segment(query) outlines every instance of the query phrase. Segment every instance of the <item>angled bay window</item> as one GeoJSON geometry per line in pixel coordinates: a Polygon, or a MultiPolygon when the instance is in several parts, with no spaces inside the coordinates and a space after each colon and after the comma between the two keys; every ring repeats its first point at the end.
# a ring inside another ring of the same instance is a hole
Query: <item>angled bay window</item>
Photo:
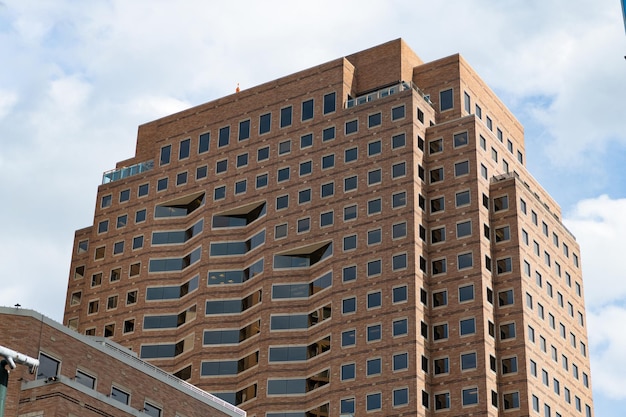
{"type": "Polygon", "coordinates": [[[323,260],[332,255],[333,249],[332,242],[325,242],[309,245],[304,247],[298,248],[278,254],[274,255],[274,268],[278,269],[303,268],[307,268],[323,260]]]}
{"type": "Polygon", "coordinates": [[[245,254],[255,249],[259,246],[265,243],[265,229],[245,241],[223,242],[210,243],[210,256],[232,256],[245,254]]]}
{"type": "Polygon", "coordinates": [[[258,365],[259,351],[256,351],[238,360],[207,361],[203,361],[201,364],[201,376],[213,376],[236,375],[254,367],[258,365]]]}
{"type": "Polygon", "coordinates": [[[293,330],[298,330],[307,329],[316,325],[321,322],[331,318],[331,305],[326,305],[307,314],[297,314],[272,315],[270,319],[270,331],[293,330]]]}
{"type": "Polygon", "coordinates": [[[153,232],[152,237],[152,245],[159,245],[180,244],[185,243],[202,232],[203,228],[203,218],[187,230],[175,230],[159,232],[153,232]]]}
{"type": "Polygon", "coordinates": [[[144,316],[143,329],[172,329],[180,327],[187,322],[195,319],[196,315],[196,306],[194,305],[178,314],[168,315],[144,316]]]}
{"type": "Polygon", "coordinates": [[[332,287],[332,271],[330,271],[308,283],[273,284],[272,289],[272,300],[280,299],[308,298],[326,288],[332,287]]]}
{"type": "Polygon", "coordinates": [[[146,300],[168,300],[179,299],[198,288],[199,277],[197,276],[179,286],[168,286],[150,287],[146,289],[146,300]]]}
{"type": "Polygon", "coordinates": [[[204,345],[221,345],[238,344],[245,341],[260,332],[260,320],[257,320],[240,329],[205,330],[203,334],[203,341],[204,345]]]}
{"type": "Polygon", "coordinates": [[[205,315],[209,316],[210,315],[237,314],[241,313],[261,303],[262,299],[262,290],[260,289],[241,299],[223,300],[225,299],[214,300],[207,300],[205,306],[205,315]]]}
{"type": "Polygon", "coordinates": [[[270,346],[269,351],[269,362],[292,362],[305,361],[326,352],[330,350],[330,335],[309,345],[274,346],[270,346]]]}
{"type": "Polygon", "coordinates": [[[203,205],[205,201],[205,192],[200,192],[173,200],[156,206],[155,209],[155,218],[184,217],[189,215],[203,205]]]}
{"type": "Polygon", "coordinates": [[[212,223],[212,227],[216,228],[245,227],[260,218],[266,215],[266,202],[256,202],[224,212],[213,215],[212,223]]]}
{"type": "Polygon", "coordinates": [[[208,285],[231,284],[240,284],[245,282],[263,272],[264,268],[264,263],[263,259],[260,259],[250,266],[242,270],[216,271],[208,271],[208,285]]]}
{"type": "Polygon", "coordinates": [[[152,259],[149,262],[149,272],[170,272],[183,270],[199,261],[201,256],[201,247],[199,247],[188,254],[181,258],[174,258],[152,259]]]}
{"type": "Polygon", "coordinates": [[[296,394],[303,395],[328,384],[330,376],[329,368],[320,372],[307,378],[275,379],[269,379],[267,382],[267,395],[292,395],[296,394]]]}

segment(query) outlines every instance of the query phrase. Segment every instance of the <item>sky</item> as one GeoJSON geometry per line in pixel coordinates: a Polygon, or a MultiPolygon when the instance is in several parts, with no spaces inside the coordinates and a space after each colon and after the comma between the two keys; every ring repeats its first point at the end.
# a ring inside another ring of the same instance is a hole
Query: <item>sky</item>
{"type": "Polygon", "coordinates": [[[75,230],[92,225],[97,187],[103,172],[114,168],[117,162],[134,156],[137,125],[233,93],[238,82],[244,89],[401,37],[426,62],[460,52],[525,127],[527,169],[561,205],[565,225],[575,234],[581,247],[596,416],[621,416],[626,405],[626,331],[626,269],[618,261],[626,248],[626,60],[626,37],[620,0],[386,0],[247,1],[155,0],[0,0],[0,293],[0,306],[20,304],[61,322],[75,230]]]}

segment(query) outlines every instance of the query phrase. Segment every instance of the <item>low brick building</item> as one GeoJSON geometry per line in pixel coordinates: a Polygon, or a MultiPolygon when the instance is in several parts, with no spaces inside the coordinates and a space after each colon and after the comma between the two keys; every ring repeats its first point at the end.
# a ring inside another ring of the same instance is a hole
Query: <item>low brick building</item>
{"type": "Polygon", "coordinates": [[[39,360],[39,365],[32,374],[28,367],[19,365],[11,371],[8,382],[4,417],[21,417],[66,416],[71,417],[114,416],[238,417],[247,416],[244,411],[175,377],[140,359],[131,351],[105,338],[84,336],[32,310],[0,307],[0,333],[4,347],[39,360]]]}

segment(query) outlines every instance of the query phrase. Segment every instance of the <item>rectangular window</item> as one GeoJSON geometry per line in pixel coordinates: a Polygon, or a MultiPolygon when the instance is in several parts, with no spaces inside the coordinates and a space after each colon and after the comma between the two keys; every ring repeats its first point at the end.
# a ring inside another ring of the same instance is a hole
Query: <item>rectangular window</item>
{"type": "Polygon", "coordinates": [[[309,134],[302,135],[300,139],[300,148],[303,149],[311,147],[313,144],[313,135],[309,133],[309,134]]]}
{"type": "Polygon", "coordinates": [[[466,92],[464,92],[464,104],[465,110],[468,114],[471,113],[471,99],[470,95],[466,92]]]}
{"type": "Polygon", "coordinates": [[[325,128],[322,132],[322,141],[327,141],[335,139],[336,134],[336,130],[334,126],[333,127],[325,128]]]}
{"type": "Polygon", "coordinates": [[[373,156],[378,155],[381,153],[382,149],[382,145],[380,140],[368,143],[368,155],[369,157],[373,156]]]}
{"type": "Polygon", "coordinates": [[[239,125],[238,140],[241,141],[249,139],[250,135],[250,125],[251,127],[250,119],[249,119],[239,122],[239,125]]]}
{"type": "Polygon", "coordinates": [[[218,147],[228,146],[230,139],[230,126],[226,126],[219,129],[218,142],[218,147]]]}
{"type": "Polygon", "coordinates": [[[165,165],[170,163],[171,151],[171,145],[168,145],[161,148],[160,159],[160,165],[165,165]]]}
{"type": "Polygon", "coordinates": [[[404,105],[392,108],[391,112],[391,116],[393,122],[394,121],[401,119],[405,117],[405,107],[404,105]]]}
{"type": "Polygon", "coordinates": [[[453,89],[449,89],[440,92],[440,111],[443,111],[448,110],[453,108],[453,89]]]}
{"type": "Polygon", "coordinates": [[[269,132],[271,128],[271,113],[267,113],[259,116],[259,134],[261,135],[269,132]]]}
{"type": "Polygon", "coordinates": [[[269,147],[261,147],[263,148],[259,148],[257,152],[257,161],[263,161],[269,159],[269,154],[270,150],[269,147]]]}
{"type": "Polygon", "coordinates": [[[292,122],[292,106],[287,106],[289,107],[282,108],[280,111],[280,127],[282,128],[286,127],[291,126],[292,122]]]}
{"type": "Polygon", "coordinates": [[[323,114],[327,114],[332,113],[336,111],[336,94],[337,93],[333,92],[331,93],[325,94],[323,98],[323,114]]]}
{"type": "Polygon", "coordinates": [[[314,116],[314,101],[315,100],[312,99],[302,102],[302,110],[301,119],[302,121],[306,121],[312,119],[314,116]]]}
{"type": "Polygon", "coordinates": [[[207,132],[199,135],[198,153],[201,154],[209,151],[210,135],[211,134],[207,132]]]}
{"type": "Polygon", "coordinates": [[[382,115],[379,111],[378,113],[372,114],[368,116],[368,128],[371,128],[379,126],[382,124],[382,115]]]}
{"type": "Polygon", "coordinates": [[[179,151],[179,160],[184,159],[189,157],[190,153],[190,139],[186,139],[180,142],[179,151]]]}

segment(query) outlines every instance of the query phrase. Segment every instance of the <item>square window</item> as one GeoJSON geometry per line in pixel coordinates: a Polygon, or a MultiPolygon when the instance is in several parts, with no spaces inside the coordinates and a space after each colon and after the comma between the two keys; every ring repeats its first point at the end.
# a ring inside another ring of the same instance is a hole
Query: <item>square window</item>
{"type": "Polygon", "coordinates": [[[380,275],[382,267],[381,260],[379,259],[380,260],[375,260],[367,262],[367,276],[370,277],[378,275],[380,275]]]}
{"type": "Polygon", "coordinates": [[[261,174],[257,175],[256,180],[256,187],[257,189],[265,187],[268,185],[268,176],[265,172],[265,174],[261,174]]]}
{"type": "Polygon", "coordinates": [[[465,319],[460,321],[460,334],[461,336],[465,335],[474,334],[476,331],[475,321],[474,317],[469,319],[465,319]]]}
{"type": "Polygon", "coordinates": [[[263,161],[269,159],[269,155],[270,149],[269,147],[262,147],[264,148],[259,148],[257,151],[257,161],[263,161]]]}
{"type": "Polygon", "coordinates": [[[278,154],[281,155],[287,154],[291,152],[291,140],[287,140],[279,143],[278,148],[278,154]]]}
{"type": "Polygon", "coordinates": [[[352,250],[356,249],[357,245],[357,235],[348,235],[350,236],[345,236],[343,239],[343,250],[346,251],[352,250]]]}
{"type": "Polygon", "coordinates": [[[352,330],[342,331],[341,344],[342,347],[353,346],[356,344],[356,330],[352,329],[354,330],[352,330]]]}
{"type": "Polygon", "coordinates": [[[353,220],[357,218],[357,205],[352,205],[344,208],[344,221],[353,220]]]}
{"type": "Polygon", "coordinates": [[[374,292],[367,294],[367,308],[370,309],[377,308],[381,307],[382,303],[382,295],[380,291],[376,291],[378,292],[374,292]]]}
{"type": "Polygon", "coordinates": [[[288,195],[284,195],[276,198],[276,209],[278,210],[287,208],[289,204],[289,197],[288,195]]]}
{"type": "Polygon", "coordinates": [[[459,238],[469,236],[472,234],[472,226],[471,221],[472,220],[468,221],[457,223],[456,227],[457,231],[457,238],[459,238]]]}
{"type": "Polygon", "coordinates": [[[351,414],[355,412],[355,399],[353,398],[349,398],[347,399],[342,399],[340,403],[340,413],[345,414],[351,414]]]}
{"type": "Polygon", "coordinates": [[[382,371],[382,361],[379,357],[374,359],[368,359],[365,365],[367,374],[367,376],[378,375],[380,375],[382,371]]]}
{"type": "Polygon", "coordinates": [[[395,179],[400,177],[404,177],[406,174],[406,165],[405,161],[400,163],[394,164],[392,167],[392,178],[395,179]]]}
{"type": "Polygon", "coordinates": [[[392,301],[393,303],[397,303],[407,301],[408,297],[408,290],[406,285],[402,286],[393,288],[392,293],[392,301]]]}
{"type": "Polygon", "coordinates": [[[167,189],[168,187],[168,178],[166,177],[167,178],[162,178],[157,181],[157,191],[162,191],[167,189]]]}
{"type": "Polygon", "coordinates": [[[284,223],[275,226],[274,238],[277,239],[282,238],[287,236],[288,230],[288,224],[284,223]]]}
{"type": "Polygon", "coordinates": [[[138,197],[142,197],[143,196],[148,195],[149,189],[149,184],[141,184],[138,188],[138,197]]]}
{"type": "Polygon", "coordinates": [[[449,359],[450,358],[447,357],[443,358],[435,359],[433,363],[434,374],[437,375],[444,374],[448,374],[449,372],[449,359]]]}
{"type": "Polygon", "coordinates": [[[300,190],[298,194],[298,202],[299,204],[303,204],[311,201],[311,189],[309,188],[310,189],[300,190]]]}
{"type": "Polygon", "coordinates": [[[345,135],[347,135],[355,133],[358,131],[358,120],[352,120],[345,123],[345,135]]]}
{"type": "Polygon", "coordinates": [[[433,244],[437,243],[444,242],[446,237],[445,234],[445,227],[439,227],[441,228],[432,229],[431,232],[431,243],[433,244]]]}
{"type": "Polygon", "coordinates": [[[503,406],[505,410],[510,409],[517,409],[520,407],[520,403],[519,392],[514,392],[510,393],[507,393],[503,394],[503,406]]]}
{"type": "Polygon", "coordinates": [[[448,337],[448,324],[441,324],[433,326],[433,339],[436,340],[440,340],[447,339],[448,337]]]}
{"type": "Polygon", "coordinates": [[[137,249],[141,249],[143,247],[143,243],[144,239],[143,236],[137,236],[133,238],[133,242],[132,247],[133,250],[137,249]]]}
{"type": "Polygon", "coordinates": [[[382,115],[379,111],[379,113],[372,114],[368,116],[368,128],[379,126],[382,124],[382,115]]]}
{"type": "Polygon", "coordinates": [[[502,365],[501,369],[503,374],[514,373],[518,371],[517,361],[517,357],[509,357],[511,358],[506,358],[502,359],[502,365]]]}
{"type": "Polygon", "coordinates": [[[368,394],[366,397],[366,410],[368,411],[379,410],[382,408],[382,397],[381,393],[376,393],[374,394],[368,394]]]}
{"type": "Polygon", "coordinates": [[[369,157],[377,155],[381,153],[382,151],[382,145],[380,140],[368,143],[368,155],[369,157]]]}
{"type": "Polygon", "coordinates": [[[469,285],[463,286],[459,288],[459,302],[465,302],[470,301],[474,299],[474,288],[473,283],[469,285]]]}
{"type": "Polygon", "coordinates": [[[351,297],[346,299],[342,300],[342,314],[346,314],[353,313],[356,311],[356,297],[351,297]]]}
{"type": "Polygon", "coordinates": [[[355,190],[357,189],[358,184],[358,180],[357,176],[352,176],[344,179],[344,192],[355,190]]]}
{"type": "Polygon", "coordinates": [[[224,186],[219,186],[214,189],[214,199],[215,201],[223,199],[226,197],[226,187],[224,186]]]}
{"type": "Polygon", "coordinates": [[[408,388],[402,388],[400,389],[394,389],[393,392],[393,407],[398,407],[407,405],[409,401],[408,396],[408,388]]]}
{"type": "Polygon", "coordinates": [[[461,370],[465,370],[476,369],[477,367],[477,357],[476,353],[468,353],[464,354],[461,354],[461,370]]]}
{"type": "Polygon", "coordinates": [[[401,319],[397,320],[394,320],[392,324],[392,329],[394,338],[395,337],[408,335],[408,319],[401,319]]]}
{"type": "Polygon", "coordinates": [[[434,183],[439,182],[444,180],[444,171],[443,167],[441,167],[430,170],[430,184],[434,183]]]}
{"type": "Polygon", "coordinates": [[[497,274],[501,274],[513,271],[512,270],[512,261],[510,257],[506,258],[505,258],[497,260],[496,265],[497,263],[497,274]]]}
{"type": "Polygon", "coordinates": [[[226,126],[219,129],[218,140],[218,147],[221,147],[226,146],[229,144],[230,136],[230,126],[226,126]]]}
{"type": "Polygon", "coordinates": [[[104,221],[100,221],[98,225],[98,233],[104,233],[108,231],[109,221],[107,220],[102,220],[104,221]]]}
{"type": "Polygon", "coordinates": [[[435,213],[438,212],[443,211],[445,206],[444,201],[444,197],[437,197],[439,198],[435,198],[431,199],[430,203],[431,213],[435,213]]]}
{"type": "Polygon", "coordinates": [[[514,338],[516,337],[515,324],[516,323],[507,323],[509,324],[504,324],[500,326],[500,339],[503,340],[514,338]]]}
{"type": "Polygon", "coordinates": [[[358,148],[354,147],[355,148],[350,148],[345,150],[344,155],[344,162],[347,163],[354,161],[356,161],[358,157],[358,148]]]}
{"type": "Polygon", "coordinates": [[[114,247],[113,252],[114,255],[117,254],[123,253],[124,249],[124,241],[122,241],[114,243],[114,247]]]}
{"type": "Polygon", "coordinates": [[[464,162],[455,163],[454,167],[455,177],[466,175],[469,173],[469,161],[462,161],[464,162]]]}
{"type": "Polygon", "coordinates": [[[443,152],[443,139],[438,139],[428,142],[428,152],[430,155],[435,154],[441,152],[443,152]]]}
{"type": "Polygon", "coordinates": [[[207,177],[208,175],[208,166],[206,165],[202,165],[204,166],[197,167],[196,172],[196,180],[199,180],[207,177]]]}
{"type": "Polygon", "coordinates": [[[326,128],[322,131],[322,141],[327,141],[335,139],[336,135],[336,130],[334,126],[326,128]]]}
{"type": "Polygon", "coordinates": [[[321,187],[321,196],[322,198],[332,196],[334,195],[334,184],[335,183],[331,182],[330,183],[322,184],[321,187]]]}
{"type": "Polygon", "coordinates": [[[314,99],[310,99],[303,102],[302,103],[302,115],[301,119],[302,121],[306,121],[312,119],[314,116],[314,99]]]}
{"type": "Polygon", "coordinates": [[[494,234],[496,243],[497,243],[510,240],[510,227],[508,226],[502,226],[504,227],[497,228],[495,229],[494,234]]]}
{"type": "Polygon", "coordinates": [[[380,168],[368,172],[368,185],[372,185],[380,183],[382,179],[382,171],[380,168]]]}
{"type": "Polygon", "coordinates": [[[406,137],[405,133],[403,133],[392,136],[392,149],[397,149],[406,146],[406,137]]]}
{"type": "Polygon", "coordinates": [[[244,153],[237,156],[237,160],[236,164],[238,168],[240,167],[244,167],[248,165],[248,153],[244,153]]]}
{"type": "Polygon", "coordinates": [[[176,184],[177,186],[186,184],[187,182],[188,174],[187,172],[183,172],[177,174],[176,184]]]}
{"type": "MultiPolygon", "coordinates": [[[[499,307],[502,307],[514,304],[514,298],[513,289],[508,289],[510,290],[500,291],[498,294],[498,303],[499,307]]],[[[527,298],[530,297],[530,300],[527,299],[527,302],[530,301],[530,305],[532,309],[532,296],[529,294],[527,294],[527,298]]]]}
{"type": "Polygon", "coordinates": [[[129,200],[130,198],[130,189],[126,189],[121,191],[119,197],[119,202],[125,202],[129,200]]]}
{"type": "Polygon", "coordinates": [[[470,204],[470,192],[471,191],[467,190],[466,191],[456,192],[455,197],[456,207],[460,207],[465,206],[470,204]]]}
{"type": "Polygon", "coordinates": [[[356,366],[353,362],[352,364],[345,364],[341,366],[341,379],[342,381],[355,379],[356,370],[356,366]]]}
{"type": "Polygon", "coordinates": [[[344,282],[348,282],[356,280],[357,274],[356,266],[347,266],[349,267],[344,267],[342,270],[342,281],[344,282]]]}
{"type": "Polygon", "coordinates": [[[328,211],[330,212],[325,212],[320,214],[320,227],[330,226],[334,223],[333,218],[334,220],[334,215],[333,211],[328,211]]]}
{"type": "Polygon", "coordinates": [[[309,133],[309,134],[302,135],[300,139],[300,148],[303,149],[307,148],[312,147],[313,143],[313,135],[309,133]]]}
{"type": "Polygon", "coordinates": [[[405,107],[404,105],[392,108],[391,112],[391,116],[392,120],[393,121],[401,119],[405,117],[405,107]]]}
{"type": "Polygon", "coordinates": [[[446,271],[446,259],[444,258],[442,259],[432,261],[432,273],[433,275],[445,273],[446,271]]]}
{"type": "Polygon", "coordinates": [[[396,209],[394,208],[402,207],[406,206],[406,192],[398,192],[400,193],[396,193],[392,194],[392,208],[396,209]]]}
{"type": "Polygon", "coordinates": [[[217,160],[216,167],[216,173],[222,173],[227,171],[228,164],[228,160],[226,159],[218,161],[217,160]]]}
{"type": "Polygon", "coordinates": [[[475,388],[463,389],[462,392],[462,405],[465,406],[478,404],[478,388],[473,387],[475,388]]]}
{"type": "Polygon", "coordinates": [[[392,239],[397,239],[402,238],[407,236],[407,224],[406,222],[402,222],[400,223],[394,224],[392,227],[392,239]]]}
{"type": "Polygon", "coordinates": [[[247,180],[244,179],[235,183],[235,195],[245,193],[247,189],[247,180]]]}
{"type": "Polygon", "coordinates": [[[367,236],[367,244],[369,245],[373,245],[381,243],[382,239],[382,232],[381,228],[380,228],[368,231],[367,236]]]}
{"type": "Polygon", "coordinates": [[[287,106],[289,107],[282,108],[280,111],[280,127],[282,128],[286,127],[291,126],[292,122],[292,106],[287,106]]]}
{"type": "Polygon", "coordinates": [[[446,289],[441,291],[433,292],[432,296],[433,300],[433,307],[447,306],[447,293],[446,289]]]}
{"type": "Polygon", "coordinates": [[[250,135],[250,128],[251,124],[250,119],[239,121],[239,125],[238,140],[241,141],[249,139],[250,135]]]}
{"type": "Polygon", "coordinates": [[[284,167],[286,168],[282,168],[278,169],[277,174],[277,180],[278,182],[282,182],[290,179],[290,168],[288,167],[284,167]]]}
{"type": "Polygon", "coordinates": [[[382,200],[379,198],[376,199],[368,201],[368,215],[379,214],[382,210],[382,200]]]}
{"type": "Polygon", "coordinates": [[[371,325],[367,326],[366,333],[366,338],[367,342],[373,342],[380,341],[382,338],[382,327],[379,323],[375,325],[371,325]]]}
{"type": "Polygon", "coordinates": [[[326,169],[333,168],[335,163],[335,156],[334,154],[330,154],[322,157],[322,169],[326,169]]]}
{"type": "Polygon", "coordinates": [[[407,265],[407,255],[408,254],[404,253],[402,254],[394,255],[392,258],[392,267],[393,271],[401,270],[402,269],[406,269],[407,265]]]}
{"type": "Polygon", "coordinates": [[[436,410],[449,409],[450,407],[450,394],[448,393],[438,393],[440,394],[435,394],[435,408],[436,410]]]}
{"type": "Polygon", "coordinates": [[[453,140],[454,146],[455,148],[464,146],[468,145],[468,132],[463,132],[461,133],[456,134],[453,136],[453,140]]]}
{"type": "Polygon", "coordinates": [[[471,253],[463,253],[457,256],[458,259],[457,266],[459,270],[463,269],[470,268],[475,265],[474,264],[474,260],[471,253]]]}
{"type": "Polygon", "coordinates": [[[401,354],[397,354],[393,355],[392,363],[393,371],[399,371],[408,369],[408,353],[399,353],[401,354]]]}
{"type": "Polygon", "coordinates": [[[271,113],[267,113],[267,114],[260,115],[259,120],[259,134],[261,135],[269,132],[271,127],[271,113]]]}

